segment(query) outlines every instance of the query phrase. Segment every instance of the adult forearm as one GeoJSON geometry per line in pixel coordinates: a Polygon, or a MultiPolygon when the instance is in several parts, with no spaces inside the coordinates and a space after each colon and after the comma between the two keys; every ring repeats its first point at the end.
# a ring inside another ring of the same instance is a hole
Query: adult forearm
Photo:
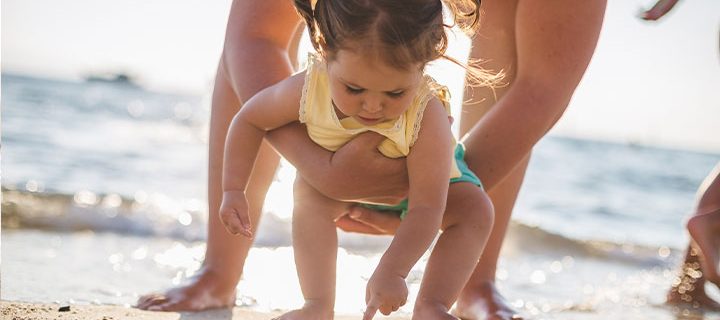
{"type": "Polygon", "coordinates": [[[281,5],[274,1],[243,1],[235,0],[232,5],[227,26],[222,58],[222,63],[232,88],[242,104],[259,91],[292,75],[293,69],[288,54],[288,46],[293,36],[293,31],[299,23],[299,18],[290,2],[281,5]],[[272,14],[274,19],[268,18],[272,14]]]}
{"type": "MultiPolygon", "coordinates": [[[[554,125],[567,107],[568,100],[560,96],[547,96],[543,93],[535,94],[530,90],[511,90],[479,121],[471,132],[463,138],[463,142],[468,149],[465,159],[469,166],[481,180],[485,189],[490,190],[495,186],[530,152],[532,148],[554,125]]],[[[516,85],[523,86],[520,79],[516,85]]]]}
{"type": "Polygon", "coordinates": [[[471,169],[478,174],[487,189],[491,189],[507,175],[530,151],[532,147],[557,121],[566,108],[591,59],[596,46],[603,20],[606,0],[577,1],[573,0],[553,0],[549,1],[519,1],[516,14],[515,37],[517,48],[517,69],[515,79],[506,93],[470,131],[464,140],[468,148],[467,159],[471,169]]]}
{"type": "Polygon", "coordinates": [[[331,169],[326,180],[317,183],[329,183],[327,192],[338,200],[349,201],[363,201],[378,202],[378,199],[385,199],[396,198],[389,204],[395,204],[406,197],[408,188],[407,169],[405,158],[391,159],[384,156],[377,150],[377,146],[382,139],[374,140],[378,143],[370,142],[364,145],[363,141],[373,139],[368,139],[361,141],[352,141],[334,153],[331,159],[331,169]],[[364,168],[358,171],[354,168],[364,168]]]}
{"type": "Polygon", "coordinates": [[[407,174],[404,160],[389,159],[382,156],[375,148],[381,140],[376,137],[361,136],[351,141],[335,153],[329,151],[314,143],[308,136],[304,125],[294,123],[271,131],[265,137],[278,152],[297,168],[299,174],[303,176],[309,184],[325,195],[336,200],[349,201],[366,201],[386,203],[395,203],[403,199],[407,192],[407,174]],[[350,168],[364,167],[363,171],[350,168]]]}
{"type": "Polygon", "coordinates": [[[258,39],[244,42],[242,48],[235,44],[229,45],[225,47],[226,52],[223,55],[223,64],[226,69],[229,76],[229,81],[233,89],[241,103],[248,101],[251,97],[263,89],[272,85],[286,78],[291,75],[293,70],[287,58],[287,52],[282,48],[276,46],[270,42],[258,39]],[[248,81],[249,75],[263,75],[261,76],[252,76],[253,81],[248,81]]]}

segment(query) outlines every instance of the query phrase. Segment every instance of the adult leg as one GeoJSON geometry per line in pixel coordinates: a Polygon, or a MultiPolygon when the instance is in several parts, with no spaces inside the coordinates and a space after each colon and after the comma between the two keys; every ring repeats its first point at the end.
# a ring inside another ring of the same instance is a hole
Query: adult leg
{"type": "Polygon", "coordinates": [[[678,276],[674,281],[667,295],[667,303],[672,304],[690,305],[695,308],[703,308],[713,310],[720,310],[720,304],[707,295],[705,289],[705,283],[709,280],[718,286],[718,252],[720,248],[720,212],[720,164],[718,164],[701,185],[698,191],[698,202],[694,216],[689,219],[687,226],[692,238],[678,276]]]}
{"type": "Polygon", "coordinates": [[[720,243],[720,164],[718,164],[705,180],[698,191],[699,198],[695,216],[691,217],[687,224],[687,228],[691,235],[693,242],[701,251],[701,259],[703,274],[711,282],[720,287],[720,276],[718,273],[720,243]]]}
{"type": "Polygon", "coordinates": [[[523,181],[529,157],[528,157],[511,172],[509,176],[487,192],[495,208],[495,221],[488,241],[472,276],[463,290],[457,302],[455,313],[463,319],[523,319],[505,300],[496,287],[495,281],[497,264],[499,256],[515,202],[523,181]]]}
{"type": "Polygon", "coordinates": [[[702,266],[702,271],[707,280],[713,283],[720,288],[720,277],[718,269],[720,262],[720,206],[717,210],[700,213],[689,219],[687,226],[692,238],[693,244],[701,251],[700,259],[702,266]]]}
{"type": "Polygon", "coordinates": [[[458,301],[457,313],[466,318],[510,319],[519,318],[503,301],[494,286],[494,275],[499,252],[505,232],[527,165],[531,148],[550,129],[563,113],[592,56],[602,23],[605,5],[605,0],[578,2],[570,0],[539,1],[513,1],[489,0],[483,2],[484,12],[481,29],[475,38],[472,57],[487,59],[486,68],[506,71],[506,87],[498,88],[494,92],[480,88],[466,92],[466,98],[477,103],[463,106],[461,130],[469,133],[462,139],[467,148],[466,160],[471,169],[478,175],[486,186],[496,208],[495,225],[482,259],[458,301]]]}
{"type": "MultiPolygon", "coordinates": [[[[208,222],[208,240],[204,262],[200,271],[185,285],[171,289],[165,293],[145,295],[139,299],[137,307],[142,309],[172,311],[187,310],[191,311],[230,306],[235,304],[235,288],[240,278],[243,266],[252,241],[243,237],[234,236],[226,232],[218,214],[222,196],[222,173],[223,153],[227,131],[230,122],[241,106],[243,102],[262,89],[289,76],[293,70],[287,51],[294,31],[299,21],[290,1],[267,1],[235,0],[232,6],[228,22],[225,44],[215,81],[210,122],[208,190],[209,217],[208,222]]],[[[249,183],[248,196],[251,218],[256,227],[259,220],[266,191],[271,183],[279,158],[265,142],[260,151],[249,183]]]]}
{"type": "MultiPolygon", "coordinates": [[[[518,0],[507,0],[505,1],[482,1],[482,8],[484,12],[481,22],[481,26],[474,39],[470,57],[482,59],[484,68],[494,71],[504,70],[503,86],[497,88],[477,87],[468,87],[465,92],[465,102],[463,106],[460,125],[461,136],[465,135],[490,109],[498,99],[502,98],[514,82],[517,69],[517,56],[515,40],[515,18],[518,0]]],[[[511,319],[516,313],[506,302],[495,286],[495,274],[499,255],[515,201],[523,180],[527,163],[527,158],[501,182],[487,191],[495,208],[495,221],[488,241],[475,270],[459,298],[454,312],[463,319],[485,318],[511,319]]],[[[474,151],[468,148],[469,153],[474,151]]]]}
{"type": "Polygon", "coordinates": [[[689,306],[693,308],[700,308],[717,311],[720,311],[720,304],[707,295],[705,288],[707,280],[702,272],[700,260],[700,250],[689,244],[683,264],[680,266],[678,275],[674,280],[666,298],[667,303],[671,305],[685,306],[689,306]]]}
{"type": "Polygon", "coordinates": [[[297,176],[294,188],[294,209],[292,223],[293,247],[297,271],[305,303],[301,309],[291,311],[280,316],[278,320],[294,320],[305,319],[312,320],[333,319],[334,312],[337,248],[338,244],[337,233],[334,220],[347,210],[348,204],[326,197],[309,185],[302,177],[297,176]]]}
{"type": "Polygon", "coordinates": [[[449,309],[457,298],[472,272],[487,240],[493,224],[493,210],[491,201],[481,189],[471,183],[461,182],[451,184],[449,189],[446,210],[443,217],[442,233],[434,247],[426,268],[415,306],[413,319],[458,319],[449,314],[449,309]]]}

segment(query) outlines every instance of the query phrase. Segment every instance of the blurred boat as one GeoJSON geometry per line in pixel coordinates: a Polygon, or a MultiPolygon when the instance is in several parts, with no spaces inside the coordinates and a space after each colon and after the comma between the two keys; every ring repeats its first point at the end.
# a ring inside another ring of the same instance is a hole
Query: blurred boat
{"type": "Polygon", "coordinates": [[[100,83],[118,85],[140,88],[140,86],[133,77],[125,73],[108,73],[106,74],[91,74],[84,76],[85,81],[89,83],[100,83]]]}

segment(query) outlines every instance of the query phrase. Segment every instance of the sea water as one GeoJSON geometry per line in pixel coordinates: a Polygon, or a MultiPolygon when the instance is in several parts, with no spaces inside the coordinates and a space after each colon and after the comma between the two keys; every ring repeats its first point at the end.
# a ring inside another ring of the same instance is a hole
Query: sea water
{"type": "MultiPolygon", "coordinates": [[[[139,295],[180,284],[199,268],[203,258],[207,216],[206,202],[208,98],[203,96],[150,92],[137,87],[113,83],[72,82],[2,74],[2,251],[1,296],[3,300],[133,305],[139,295]]],[[[697,186],[720,159],[720,154],[706,153],[575,139],[550,135],[536,146],[498,267],[498,285],[513,306],[536,319],[675,319],[682,312],[662,304],[688,240],[682,224],[693,208],[697,186]]],[[[290,232],[294,169],[283,161],[267,198],[263,219],[238,289],[237,304],[260,310],[289,309],[303,304],[294,268],[290,232]]],[[[358,314],[364,305],[364,286],[391,238],[340,233],[337,312],[358,314]]],[[[407,277],[413,301],[424,269],[425,256],[407,277]]],[[[708,287],[712,296],[719,297],[717,289],[708,287]]],[[[400,311],[411,312],[412,302],[400,311]]],[[[703,315],[709,319],[720,317],[712,313],[703,315]]]]}

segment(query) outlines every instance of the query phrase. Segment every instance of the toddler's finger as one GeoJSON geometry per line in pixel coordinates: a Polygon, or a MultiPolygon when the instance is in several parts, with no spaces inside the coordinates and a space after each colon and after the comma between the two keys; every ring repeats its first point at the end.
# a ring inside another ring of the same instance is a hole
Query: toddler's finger
{"type": "Polygon", "coordinates": [[[247,212],[241,213],[236,210],[235,209],[235,214],[240,224],[238,232],[249,238],[252,238],[252,226],[248,215],[247,212]]]}
{"type": "Polygon", "coordinates": [[[234,222],[236,219],[236,215],[235,215],[233,210],[231,208],[230,210],[226,209],[221,209],[220,214],[220,219],[224,226],[226,230],[230,233],[234,235],[238,235],[238,227],[236,227],[234,222]]]}
{"type": "Polygon", "coordinates": [[[365,311],[363,315],[363,320],[372,320],[374,316],[378,310],[380,306],[380,301],[377,300],[376,296],[373,295],[368,303],[365,311]]]}

